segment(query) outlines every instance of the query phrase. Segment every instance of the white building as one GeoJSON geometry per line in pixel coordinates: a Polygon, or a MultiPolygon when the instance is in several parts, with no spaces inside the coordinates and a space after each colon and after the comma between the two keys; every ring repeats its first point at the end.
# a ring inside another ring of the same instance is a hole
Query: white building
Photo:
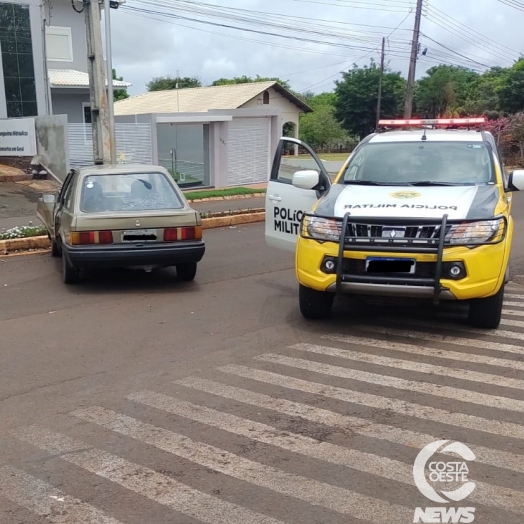
{"type": "Polygon", "coordinates": [[[273,156],[279,139],[284,135],[298,137],[300,114],[313,111],[310,107],[275,81],[174,90],[148,92],[115,103],[115,116],[118,123],[150,123],[152,131],[152,160],[173,171],[182,186],[220,187],[267,182],[273,156]]]}

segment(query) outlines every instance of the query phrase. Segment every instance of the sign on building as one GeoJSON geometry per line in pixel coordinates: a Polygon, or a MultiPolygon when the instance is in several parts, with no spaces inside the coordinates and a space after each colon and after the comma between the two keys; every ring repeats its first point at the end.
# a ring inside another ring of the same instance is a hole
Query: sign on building
{"type": "Polygon", "coordinates": [[[0,119],[0,156],[22,156],[27,157],[36,155],[37,151],[35,125],[35,119],[31,118],[25,118],[21,119],[0,119]]]}

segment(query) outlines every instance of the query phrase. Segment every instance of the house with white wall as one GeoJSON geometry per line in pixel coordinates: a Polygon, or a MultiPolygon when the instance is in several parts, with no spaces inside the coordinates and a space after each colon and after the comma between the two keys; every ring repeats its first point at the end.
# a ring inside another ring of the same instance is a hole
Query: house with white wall
{"type": "Polygon", "coordinates": [[[249,83],[148,92],[116,102],[114,107],[116,122],[123,124],[150,125],[152,141],[151,156],[153,162],[160,164],[172,171],[181,186],[221,187],[252,184],[267,181],[271,164],[279,139],[284,135],[298,137],[300,114],[313,111],[307,104],[275,81],[249,83]]]}

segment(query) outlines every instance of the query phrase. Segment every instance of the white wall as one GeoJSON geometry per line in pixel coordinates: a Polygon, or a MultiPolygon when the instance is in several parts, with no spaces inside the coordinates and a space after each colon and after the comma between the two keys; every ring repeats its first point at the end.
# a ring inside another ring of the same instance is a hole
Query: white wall
{"type": "Polygon", "coordinates": [[[276,89],[270,88],[269,90],[269,105],[264,105],[263,102],[263,94],[262,94],[246,103],[240,108],[259,108],[257,109],[266,108],[277,109],[281,112],[280,119],[280,134],[282,135],[283,126],[288,122],[294,123],[296,127],[296,136],[298,136],[300,113],[300,109],[294,104],[275,90],[276,89]]]}
{"type": "MultiPolygon", "coordinates": [[[[48,20],[48,25],[55,27],[71,28],[73,61],[54,61],[48,60],[48,69],[71,69],[86,72],[88,71],[87,58],[87,47],[85,17],[85,13],[77,13],[73,8],[71,4],[71,0],[50,0],[50,8],[45,10],[48,20]]],[[[75,0],[75,5],[80,11],[82,4],[75,0]]]]}

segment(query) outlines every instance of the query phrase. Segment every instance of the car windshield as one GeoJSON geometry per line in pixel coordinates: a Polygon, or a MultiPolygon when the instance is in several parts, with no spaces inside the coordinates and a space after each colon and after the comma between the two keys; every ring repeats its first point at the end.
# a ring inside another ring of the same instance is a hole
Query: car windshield
{"type": "Polygon", "coordinates": [[[120,212],[179,209],[183,208],[183,204],[176,192],[163,173],[154,172],[150,173],[100,174],[86,176],[83,180],[80,203],[80,210],[85,213],[108,212],[120,212]]]}
{"type": "Polygon", "coordinates": [[[451,141],[446,142],[416,142],[369,143],[363,146],[351,160],[340,182],[344,184],[411,185],[474,185],[491,183],[495,180],[491,155],[486,145],[481,142],[451,141]]]}

